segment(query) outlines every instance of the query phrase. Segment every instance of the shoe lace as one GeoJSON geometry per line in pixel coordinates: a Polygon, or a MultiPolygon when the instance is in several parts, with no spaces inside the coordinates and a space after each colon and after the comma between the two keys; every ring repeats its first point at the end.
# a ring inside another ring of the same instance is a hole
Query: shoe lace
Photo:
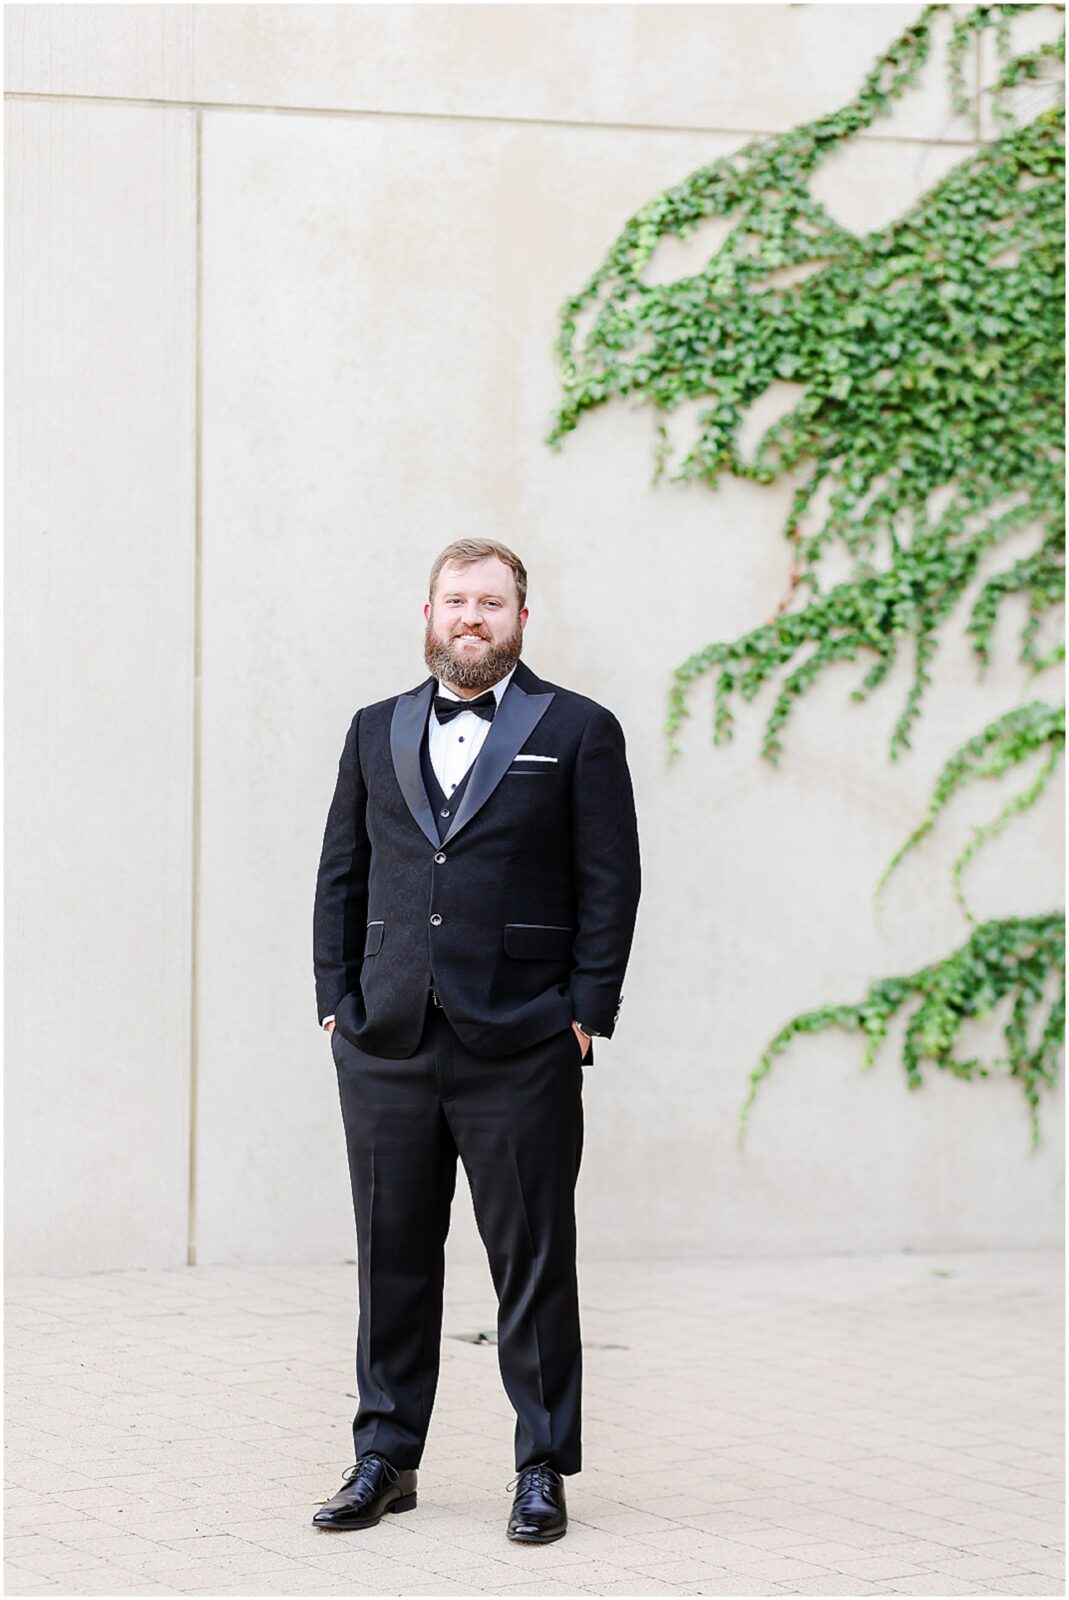
{"type": "Polygon", "coordinates": [[[520,1484],[520,1493],[535,1488],[541,1490],[550,1484],[558,1484],[563,1482],[561,1475],[546,1462],[540,1462],[529,1466],[521,1470],[506,1487],[509,1491],[520,1484]]]}
{"type": "Polygon", "coordinates": [[[375,1463],[380,1463],[384,1469],[389,1480],[396,1483],[399,1479],[400,1473],[382,1456],[373,1452],[369,1452],[358,1458],[353,1466],[349,1468],[343,1476],[343,1483],[349,1484],[354,1483],[362,1475],[368,1474],[370,1467],[375,1463]]]}

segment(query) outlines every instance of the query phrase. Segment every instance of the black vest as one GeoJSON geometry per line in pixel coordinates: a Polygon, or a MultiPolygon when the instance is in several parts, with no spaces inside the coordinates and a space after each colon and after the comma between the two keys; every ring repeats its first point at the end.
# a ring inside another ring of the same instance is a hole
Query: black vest
{"type": "Polygon", "coordinates": [[[440,839],[443,841],[462,798],[475,764],[474,760],[450,796],[446,796],[434,772],[429,751],[429,732],[426,727],[420,747],[420,761],[424,786],[433,811],[440,839]]]}
{"type": "MultiPolygon", "coordinates": [[[[425,729],[420,748],[420,761],[424,786],[434,814],[440,841],[444,840],[475,765],[473,761],[462,779],[450,796],[446,796],[435,774],[429,752],[429,725],[425,729]]],[[[431,977],[431,991],[434,992],[434,975],[432,970],[431,977]]]]}

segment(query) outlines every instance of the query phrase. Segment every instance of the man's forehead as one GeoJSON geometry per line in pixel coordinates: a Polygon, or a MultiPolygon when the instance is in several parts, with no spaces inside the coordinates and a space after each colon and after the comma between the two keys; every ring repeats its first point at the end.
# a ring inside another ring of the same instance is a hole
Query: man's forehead
{"type": "Polygon", "coordinates": [[[496,557],[488,557],[459,567],[447,562],[443,567],[439,576],[439,586],[457,589],[468,586],[484,590],[492,589],[505,594],[514,586],[514,579],[510,569],[496,557]]]}

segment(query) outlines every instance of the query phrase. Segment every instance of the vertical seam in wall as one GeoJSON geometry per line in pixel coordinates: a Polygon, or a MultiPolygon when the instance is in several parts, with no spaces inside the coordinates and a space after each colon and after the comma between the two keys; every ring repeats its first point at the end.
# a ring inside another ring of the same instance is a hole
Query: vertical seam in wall
{"type": "Polygon", "coordinates": [[[187,1265],[196,1266],[198,1082],[199,1048],[199,945],[201,853],[201,762],[202,570],[202,169],[202,111],[194,112],[194,175],[195,195],[194,252],[194,518],[192,746],[191,901],[190,1076],[187,1233],[187,1265]]]}

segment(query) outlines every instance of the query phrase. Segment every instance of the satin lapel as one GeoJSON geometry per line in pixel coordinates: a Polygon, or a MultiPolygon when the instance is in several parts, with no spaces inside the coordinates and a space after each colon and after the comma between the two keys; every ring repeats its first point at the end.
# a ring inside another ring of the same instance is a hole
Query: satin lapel
{"type": "Polygon", "coordinates": [[[432,679],[415,692],[399,696],[392,716],[390,737],[391,753],[397,781],[413,818],[431,843],[437,848],[440,841],[431,806],[425,790],[420,763],[420,746],[428,718],[429,706],[435,685],[432,679]]]}
{"type": "Polygon", "coordinates": [[[497,787],[515,756],[539,722],[554,697],[553,693],[527,694],[514,679],[505,691],[481,750],[473,766],[466,790],[446,838],[447,843],[476,815],[497,787]]]}

